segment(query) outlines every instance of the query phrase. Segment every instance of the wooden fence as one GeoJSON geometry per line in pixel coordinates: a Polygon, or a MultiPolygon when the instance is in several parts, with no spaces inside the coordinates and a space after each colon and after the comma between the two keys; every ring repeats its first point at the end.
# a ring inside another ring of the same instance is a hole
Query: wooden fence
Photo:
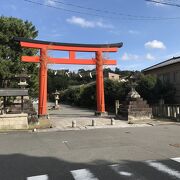
{"type": "Polygon", "coordinates": [[[178,121],[179,123],[180,121],[180,104],[172,105],[165,104],[161,105],[157,104],[159,105],[155,105],[151,106],[152,108],[153,117],[156,118],[156,117],[161,118],[166,118],[178,121]]]}

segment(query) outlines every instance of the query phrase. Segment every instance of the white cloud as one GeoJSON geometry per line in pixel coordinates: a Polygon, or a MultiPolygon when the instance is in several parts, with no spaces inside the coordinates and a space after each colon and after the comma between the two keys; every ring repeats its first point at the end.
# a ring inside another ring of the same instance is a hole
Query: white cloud
{"type": "Polygon", "coordinates": [[[138,70],[142,69],[142,64],[140,63],[141,64],[136,63],[135,64],[127,65],[123,65],[119,66],[122,67],[119,69],[124,70],[130,70],[135,71],[133,70],[138,70]]]}
{"type": "Polygon", "coordinates": [[[56,5],[55,1],[49,0],[45,0],[45,4],[47,5],[54,6],[56,5]]]}
{"type": "Polygon", "coordinates": [[[163,42],[156,40],[152,40],[154,41],[150,41],[145,43],[145,47],[151,49],[166,49],[166,47],[163,42]]]}
{"type": "Polygon", "coordinates": [[[98,21],[94,22],[98,27],[105,28],[113,29],[114,27],[114,26],[110,24],[106,24],[101,21],[98,21]]]}
{"type": "Polygon", "coordinates": [[[131,34],[135,35],[139,34],[139,32],[135,30],[129,30],[128,33],[131,34]]]}
{"type": "Polygon", "coordinates": [[[133,54],[129,54],[125,52],[122,57],[121,59],[125,61],[132,60],[138,60],[139,59],[139,55],[133,54]]]}
{"type": "Polygon", "coordinates": [[[94,22],[88,21],[80,17],[72,16],[71,18],[67,19],[67,22],[73,24],[79,25],[79,26],[87,28],[94,28],[95,26],[94,22]]]}
{"type": "Polygon", "coordinates": [[[68,22],[68,23],[77,25],[84,28],[93,28],[97,27],[104,28],[113,28],[113,26],[109,24],[106,24],[101,21],[89,21],[85,19],[80,17],[73,16],[70,18],[65,20],[68,22]]]}
{"type": "Polygon", "coordinates": [[[138,61],[151,60],[155,60],[156,59],[152,54],[148,53],[145,55],[131,54],[126,52],[122,55],[121,59],[124,61],[138,61]]]}
{"type": "Polygon", "coordinates": [[[174,57],[180,56],[180,51],[179,51],[172,53],[165,56],[163,58],[161,57],[163,59],[168,59],[174,57]]]}
{"type": "Polygon", "coordinates": [[[120,36],[122,33],[122,32],[118,30],[113,29],[108,32],[114,35],[120,36]]]}
{"type": "Polygon", "coordinates": [[[149,53],[146,55],[146,59],[149,60],[155,60],[155,57],[153,56],[149,53]]]}

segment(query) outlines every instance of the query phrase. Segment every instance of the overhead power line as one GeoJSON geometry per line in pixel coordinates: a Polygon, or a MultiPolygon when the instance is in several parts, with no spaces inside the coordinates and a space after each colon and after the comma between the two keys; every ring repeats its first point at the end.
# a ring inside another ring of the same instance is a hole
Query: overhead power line
{"type": "MultiPolygon", "coordinates": [[[[36,5],[45,6],[51,8],[57,9],[58,10],[65,11],[69,13],[74,13],[87,15],[92,16],[107,18],[113,19],[124,20],[138,20],[142,21],[151,20],[173,20],[180,19],[180,17],[153,17],[139,16],[127,14],[120,13],[97,9],[81,6],[76,5],[68,3],[64,3],[60,1],[54,0],[50,0],[57,3],[58,2],[62,4],[62,3],[67,5],[76,6],[80,8],[80,7],[87,10],[87,9],[91,10],[90,9],[94,11],[98,11],[99,14],[96,13],[77,11],[78,10],[67,9],[62,7],[56,6],[51,5],[42,3],[41,2],[37,2],[30,0],[25,0],[23,1],[28,2],[36,5]],[[105,16],[101,14],[102,12],[110,15],[112,16],[105,16]]],[[[147,0],[145,1],[149,1],[151,0],[147,0]]]]}
{"type": "Polygon", "coordinates": [[[178,2],[176,1],[164,1],[150,0],[144,0],[146,1],[158,4],[166,5],[171,6],[180,7],[180,4],[174,3],[172,2],[178,2]]]}
{"type": "Polygon", "coordinates": [[[126,14],[118,12],[111,11],[103,9],[99,9],[88,7],[78,5],[70,3],[66,3],[58,0],[51,0],[51,1],[56,3],[58,4],[62,4],[68,6],[70,6],[86,10],[93,11],[100,13],[110,14],[113,15],[111,14],[115,15],[128,17],[135,18],[151,19],[154,19],[163,18],[161,17],[145,16],[139,16],[130,14],[126,14]]]}

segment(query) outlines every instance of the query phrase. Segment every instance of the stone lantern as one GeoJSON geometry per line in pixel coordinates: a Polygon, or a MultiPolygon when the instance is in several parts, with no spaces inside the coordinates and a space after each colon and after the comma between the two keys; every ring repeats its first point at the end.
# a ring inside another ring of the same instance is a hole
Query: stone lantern
{"type": "MultiPolygon", "coordinates": [[[[27,85],[28,87],[27,79],[31,78],[30,77],[30,74],[29,76],[24,68],[22,68],[22,70],[20,74],[16,75],[15,74],[15,78],[19,79],[18,85],[21,89],[25,89],[26,87],[27,85]]],[[[24,98],[21,96],[22,97],[19,96],[18,95],[14,101],[14,103],[19,103],[21,101],[23,107],[24,100],[22,99],[26,99],[27,101],[29,98],[29,96],[25,96],[24,98]]]]}
{"type": "Polygon", "coordinates": [[[141,96],[139,94],[135,89],[135,88],[137,85],[136,81],[137,81],[138,78],[137,77],[135,74],[131,74],[128,79],[129,79],[129,81],[131,89],[127,96],[127,100],[135,100],[139,98],[141,98],[141,96]]]}
{"type": "Polygon", "coordinates": [[[60,107],[58,103],[60,93],[56,90],[55,93],[53,93],[55,101],[55,106],[54,107],[55,109],[59,109],[60,107]]]}
{"type": "Polygon", "coordinates": [[[14,76],[17,78],[19,78],[19,83],[17,84],[21,87],[19,88],[26,89],[24,88],[28,85],[27,80],[27,79],[31,77],[28,75],[27,74],[25,71],[24,67],[22,70],[22,73],[18,75],[14,76]]]}
{"type": "Polygon", "coordinates": [[[117,115],[118,118],[128,120],[128,123],[135,123],[139,121],[148,121],[151,119],[152,115],[152,108],[149,107],[146,100],[143,100],[139,94],[135,89],[135,88],[137,85],[136,81],[137,83],[138,78],[137,74],[133,74],[129,76],[128,80],[130,84],[131,89],[126,98],[126,101],[122,103],[119,107],[117,115]]]}

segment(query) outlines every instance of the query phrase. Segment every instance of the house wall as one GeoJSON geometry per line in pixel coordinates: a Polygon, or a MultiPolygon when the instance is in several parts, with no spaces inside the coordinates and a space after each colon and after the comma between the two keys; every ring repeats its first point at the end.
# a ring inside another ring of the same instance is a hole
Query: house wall
{"type": "Polygon", "coordinates": [[[115,80],[119,80],[120,79],[120,75],[113,73],[108,73],[108,79],[115,80]]]}
{"type": "Polygon", "coordinates": [[[176,89],[175,99],[180,105],[180,63],[175,63],[177,64],[174,64],[166,66],[152,70],[151,70],[144,72],[144,74],[148,74],[153,75],[157,77],[162,81],[168,81],[173,84],[174,84],[174,85],[176,89]]]}

